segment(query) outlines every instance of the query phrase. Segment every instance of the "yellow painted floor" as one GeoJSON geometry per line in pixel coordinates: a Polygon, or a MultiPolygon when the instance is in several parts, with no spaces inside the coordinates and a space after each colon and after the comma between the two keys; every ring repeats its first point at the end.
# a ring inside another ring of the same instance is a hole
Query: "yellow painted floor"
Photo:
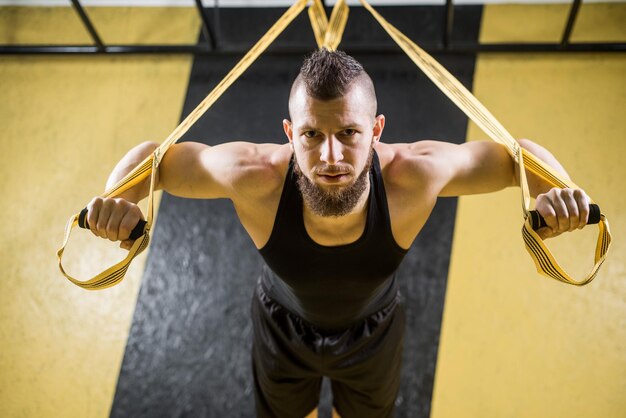
{"type": "MultiPolygon", "coordinates": [[[[538,418],[574,418],[581,417],[624,418],[626,409],[626,228],[625,208],[626,148],[626,58],[625,54],[501,55],[481,55],[476,64],[474,93],[515,137],[531,139],[549,148],[564,165],[573,179],[598,203],[611,222],[614,241],[609,257],[595,281],[583,288],[566,285],[538,275],[521,239],[522,218],[519,189],[512,189],[492,195],[460,198],[457,216],[431,415],[435,418],[477,417],[538,418]]],[[[530,6],[508,5],[485,6],[481,34],[481,41],[556,41],[561,35],[549,28],[564,21],[569,5],[530,6]]],[[[573,40],[626,40],[626,4],[583,4],[579,18],[581,25],[574,34],[573,40]]],[[[582,278],[592,265],[597,228],[593,226],[583,231],[556,238],[548,242],[567,270],[582,278]]],[[[467,139],[487,139],[472,123],[467,139]]]]}
{"type": "MultiPolygon", "coordinates": [[[[114,165],[129,148],[145,140],[161,141],[178,125],[192,61],[191,57],[105,56],[5,57],[0,58],[0,150],[0,191],[3,197],[0,209],[0,249],[5,272],[0,283],[0,417],[65,418],[105,417],[109,415],[145,261],[146,253],[137,258],[122,284],[105,291],[89,292],[76,287],[59,274],[55,253],[62,241],[65,222],[94,196],[103,192],[106,179],[114,165]]],[[[154,9],[90,8],[89,12],[106,42],[196,42],[199,26],[196,8],[154,9]]],[[[70,42],[88,43],[89,39],[71,8],[0,8],[0,43],[70,42]]],[[[71,241],[66,266],[78,279],[86,279],[124,254],[115,245],[80,230],[71,241]]]]}

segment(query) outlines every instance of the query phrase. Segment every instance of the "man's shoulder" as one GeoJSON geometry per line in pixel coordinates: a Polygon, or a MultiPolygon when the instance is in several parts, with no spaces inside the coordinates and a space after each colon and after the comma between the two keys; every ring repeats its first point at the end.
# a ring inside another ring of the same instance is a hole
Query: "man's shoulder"
{"type": "Polygon", "coordinates": [[[246,153],[242,153],[240,163],[253,175],[259,175],[264,174],[277,176],[283,179],[288,169],[290,161],[292,157],[292,151],[289,144],[276,144],[270,143],[260,144],[248,143],[247,149],[246,153]]]}
{"type": "Polygon", "coordinates": [[[256,196],[274,193],[277,189],[281,189],[288,169],[292,154],[289,144],[267,144],[241,143],[242,148],[236,163],[238,167],[236,176],[233,180],[235,189],[248,196],[256,196]]]}
{"type": "Polygon", "coordinates": [[[386,182],[394,184],[400,187],[425,187],[429,182],[429,178],[436,174],[438,170],[445,169],[441,156],[445,153],[444,149],[448,144],[440,141],[424,140],[411,143],[378,143],[376,149],[379,158],[382,172],[386,182]]]}
{"type": "Polygon", "coordinates": [[[436,172],[441,169],[441,159],[436,155],[440,154],[436,141],[419,141],[412,143],[377,144],[376,148],[379,158],[384,182],[392,228],[393,235],[397,243],[403,248],[409,247],[427,220],[436,202],[439,190],[436,172]]]}

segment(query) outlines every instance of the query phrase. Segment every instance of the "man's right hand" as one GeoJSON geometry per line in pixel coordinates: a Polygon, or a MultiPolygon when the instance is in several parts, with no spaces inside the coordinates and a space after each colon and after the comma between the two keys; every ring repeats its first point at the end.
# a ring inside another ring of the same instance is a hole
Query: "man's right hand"
{"type": "Polygon", "coordinates": [[[120,247],[129,251],[135,241],[129,239],[131,232],[140,220],[144,219],[140,209],[136,204],[127,200],[120,198],[107,198],[95,197],[87,206],[88,211],[87,216],[87,220],[90,229],[93,234],[99,237],[108,239],[112,241],[121,241],[120,247]]]}

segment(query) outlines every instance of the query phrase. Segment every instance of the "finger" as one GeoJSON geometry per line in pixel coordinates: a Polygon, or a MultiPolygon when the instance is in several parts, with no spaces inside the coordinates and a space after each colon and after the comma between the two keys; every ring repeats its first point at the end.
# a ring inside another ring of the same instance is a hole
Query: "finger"
{"type": "Polygon", "coordinates": [[[555,213],[557,222],[557,228],[555,232],[564,232],[569,230],[569,216],[567,211],[567,207],[559,193],[557,196],[551,199],[552,207],[555,213]]]}
{"type": "MultiPolygon", "coordinates": [[[[541,207],[540,214],[544,219],[547,225],[553,233],[557,233],[559,228],[556,213],[552,205],[551,200],[549,205],[542,205],[541,207]]],[[[536,208],[539,210],[539,206],[536,208]]]]}
{"type": "Polygon", "coordinates": [[[128,239],[132,231],[139,221],[139,220],[143,218],[139,209],[135,206],[126,212],[120,223],[119,228],[119,239],[124,240],[128,239]]]}
{"type": "Polygon", "coordinates": [[[574,199],[576,200],[579,213],[579,221],[578,228],[581,229],[587,225],[590,212],[590,207],[589,209],[590,202],[589,198],[584,191],[580,189],[575,189],[573,195],[574,199]]]}
{"type": "Polygon", "coordinates": [[[120,224],[128,210],[125,206],[116,205],[112,208],[114,209],[111,213],[106,227],[107,231],[108,239],[112,241],[117,241],[119,237],[120,224]]]}
{"type": "Polygon", "coordinates": [[[97,222],[102,205],[103,201],[101,197],[95,197],[87,206],[88,211],[87,216],[87,223],[88,221],[90,231],[95,235],[99,237],[96,226],[97,226],[97,222]]]}
{"type": "Polygon", "coordinates": [[[551,228],[547,227],[543,227],[545,228],[541,228],[536,231],[542,240],[546,240],[547,239],[556,237],[562,234],[560,233],[562,232],[554,232],[551,228]]]}
{"type": "Polygon", "coordinates": [[[536,232],[540,237],[543,240],[552,237],[553,233],[554,234],[552,229],[549,227],[544,227],[537,229],[536,232]]]}
{"type": "Polygon", "coordinates": [[[112,210],[113,203],[112,199],[103,199],[102,207],[101,207],[96,227],[98,234],[101,238],[108,238],[108,234],[107,227],[112,210]]]}
{"type": "Polygon", "coordinates": [[[120,248],[124,249],[129,250],[131,249],[134,242],[133,240],[125,240],[120,242],[120,248]]]}
{"type": "Polygon", "coordinates": [[[579,213],[578,204],[574,197],[572,189],[564,189],[561,193],[561,195],[567,211],[569,223],[568,231],[572,231],[578,228],[579,224],[579,213]]]}

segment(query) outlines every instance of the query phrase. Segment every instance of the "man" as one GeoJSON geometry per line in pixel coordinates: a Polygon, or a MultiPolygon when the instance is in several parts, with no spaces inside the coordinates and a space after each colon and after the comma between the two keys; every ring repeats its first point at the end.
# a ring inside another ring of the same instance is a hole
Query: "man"
{"type": "MultiPolygon", "coordinates": [[[[334,408],[343,417],[391,417],[399,387],[404,319],[394,272],[429,216],[438,197],[491,192],[518,184],[515,166],[503,146],[490,142],[472,142],[459,145],[425,140],[408,144],[387,144],[380,142],[386,117],[376,114],[376,97],[372,81],[357,61],[343,52],[320,50],[307,57],[292,88],[289,100],[290,119],[282,122],[289,142],[284,145],[237,142],[211,147],[190,141],[172,146],[162,159],[158,175],[158,188],[177,196],[192,198],[230,198],[239,218],[267,264],[260,277],[252,303],[254,388],[259,417],[304,417],[317,406],[322,375],[331,379],[334,408]]],[[[586,225],[590,201],[582,190],[552,189],[540,179],[530,175],[529,184],[539,212],[549,225],[539,232],[545,239],[586,225]]],[[[142,216],[136,204],[148,194],[148,179],[115,199],[94,198],[88,206],[88,221],[93,233],[130,247],[129,233],[142,216]]],[[[159,145],[145,142],[129,152],[117,165],[107,184],[112,186],[159,145]]],[[[520,143],[561,173],[565,171],[548,151],[525,139],[520,143]]]]}

